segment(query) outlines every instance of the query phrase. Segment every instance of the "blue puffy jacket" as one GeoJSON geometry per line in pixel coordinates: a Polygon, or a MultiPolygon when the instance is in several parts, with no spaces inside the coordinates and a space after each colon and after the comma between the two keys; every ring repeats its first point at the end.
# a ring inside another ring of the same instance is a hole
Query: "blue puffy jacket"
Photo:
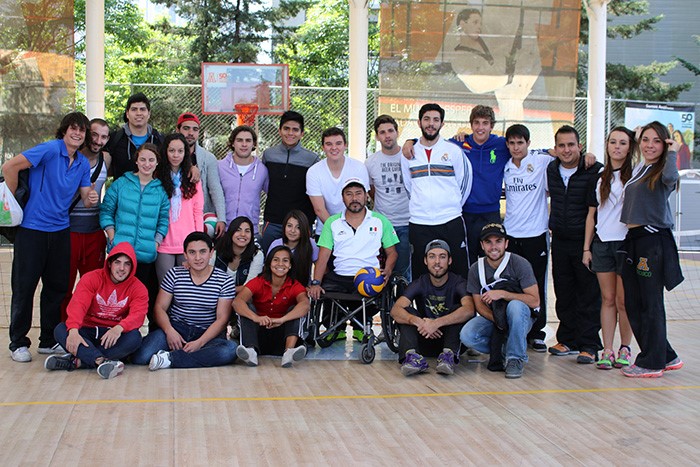
{"type": "Polygon", "coordinates": [[[170,201],[159,180],[155,179],[149,182],[142,191],[138,175],[128,172],[113,182],[107,191],[101,205],[100,216],[100,224],[103,229],[112,226],[115,230],[114,245],[123,242],[128,242],[134,247],[138,263],[151,263],[155,261],[157,254],[155,241],[157,233],[161,241],[168,232],[170,201]]]}

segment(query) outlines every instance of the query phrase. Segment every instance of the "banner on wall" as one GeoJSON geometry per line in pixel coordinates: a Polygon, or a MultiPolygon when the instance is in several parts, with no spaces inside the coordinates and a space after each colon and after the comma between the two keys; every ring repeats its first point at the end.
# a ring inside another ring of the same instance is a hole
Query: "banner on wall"
{"type": "Polygon", "coordinates": [[[694,148],[695,105],[679,104],[651,103],[643,103],[627,102],[625,110],[625,126],[631,129],[641,126],[653,121],[658,121],[666,125],[672,138],[681,144],[677,156],[677,169],[690,169],[692,164],[692,155],[694,148]]]}
{"type": "Polygon", "coordinates": [[[426,0],[419,1],[389,0],[382,2],[380,14],[380,112],[393,115],[406,131],[406,137],[417,136],[419,132],[416,122],[418,109],[426,102],[437,102],[446,109],[446,127],[442,134],[452,135],[459,130],[468,130],[469,112],[477,104],[493,106],[498,122],[494,132],[502,134],[511,123],[524,123],[530,127],[534,144],[551,145],[553,131],[564,123],[573,123],[580,14],[580,0],[426,0]]]}

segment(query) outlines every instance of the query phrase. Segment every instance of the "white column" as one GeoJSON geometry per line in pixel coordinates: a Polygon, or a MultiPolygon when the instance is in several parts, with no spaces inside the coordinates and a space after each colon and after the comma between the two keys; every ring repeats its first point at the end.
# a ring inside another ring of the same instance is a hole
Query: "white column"
{"type": "Polygon", "coordinates": [[[587,150],[595,155],[600,162],[604,161],[605,133],[606,56],[607,5],[610,0],[586,0],[585,4],[589,21],[589,46],[588,79],[587,128],[587,150]]]}
{"type": "Polygon", "coordinates": [[[364,161],[366,157],[366,131],[367,127],[366,116],[367,112],[368,54],[368,5],[367,0],[349,0],[349,113],[348,117],[349,125],[348,132],[349,156],[364,161]]]}
{"type": "Polygon", "coordinates": [[[104,118],[105,112],[104,85],[105,80],[104,65],[104,0],[88,0],[85,2],[86,8],[86,35],[85,39],[86,47],[86,113],[89,118],[104,118]]]}

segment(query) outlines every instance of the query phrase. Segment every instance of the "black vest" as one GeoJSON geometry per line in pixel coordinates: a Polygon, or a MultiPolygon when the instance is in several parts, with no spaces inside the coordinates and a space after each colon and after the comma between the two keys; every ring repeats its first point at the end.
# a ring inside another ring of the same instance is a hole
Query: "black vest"
{"type": "Polygon", "coordinates": [[[553,237],[564,240],[583,240],[585,235],[585,223],[589,208],[587,200],[588,191],[602,165],[599,161],[586,170],[583,154],[580,159],[578,169],[569,179],[568,188],[564,184],[563,180],[559,171],[560,162],[557,158],[548,165],[547,170],[548,191],[550,195],[551,205],[549,224],[553,237]]]}

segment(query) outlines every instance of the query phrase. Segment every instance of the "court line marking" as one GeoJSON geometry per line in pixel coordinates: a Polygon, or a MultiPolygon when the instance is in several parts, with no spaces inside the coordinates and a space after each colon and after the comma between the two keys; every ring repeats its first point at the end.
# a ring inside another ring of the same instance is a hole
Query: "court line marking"
{"type": "Polygon", "coordinates": [[[700,385],[685,386],[635,387],[605,388],[555,389],[522,390],[510,391],[468,391],[437,393],[374,394],[368,395],[331,395],[297,396],[240,397],[179,398],[165,399],[121,399],[58,401],[32,401],[0,402],[0,407],[35,406],[68,405],[132,404],[166,403],[211,402],[256,402],[279,401],[312,401],[335,400],[374,399],[388,399],[434,397],[488,396],[519,395],[566,394],[653,391],[700,390],[700,385]]]}

